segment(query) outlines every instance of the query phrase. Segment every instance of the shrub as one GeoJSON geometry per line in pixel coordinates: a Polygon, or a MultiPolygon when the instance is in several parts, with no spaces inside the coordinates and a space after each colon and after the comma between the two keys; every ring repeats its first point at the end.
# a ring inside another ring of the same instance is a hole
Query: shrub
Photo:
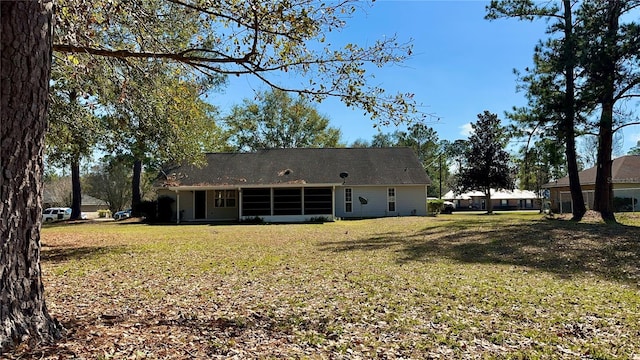
{"type": "Polygon", "coordinates": [[[172,213],[171,204],[176,201],[172,198],[167,196],[160,196],[157,201],[157,216],[156,220],[159,222],[170,222],[172,219],[172,213]]]}
{"type": "Polygon", "coordinates": [[[111,217],[111,211],[108,209],[101,209],[99,210],[98,211],[98,217],[101,218],[111,217]]]}
{"type": "Polygon", "coordinates": [[[442,211],[444,204],[444,200],[440,199],[430,199],[428,200],[427,201],[427,210],[428,214],[438,214],[442,211]]]}
{"type": "Polygon", "coordinates": [[[149,222],[157,222],[157,201],[143,201],[133,207],[132,211],[136,216],[140,216],[145,218],[149,222]]]}

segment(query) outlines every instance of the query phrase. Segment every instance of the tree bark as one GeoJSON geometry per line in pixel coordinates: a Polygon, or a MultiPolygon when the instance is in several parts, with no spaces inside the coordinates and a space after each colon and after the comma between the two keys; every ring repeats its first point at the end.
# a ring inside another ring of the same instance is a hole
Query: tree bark
{"type": "Polygon", "coordinates": [[[60,335],[61,327],[48,313],[45,302],[40,263],[40,228],[42,219],[43,157],[51,63],[52,19],[53,2],[49,0],[35,1],[0,1],[0,38],[1,80],[0,127],[1,132],[0,217],[1,248],[0,259],[0,324],[0,351],[3,351],[28,338],[38,342],[56,340],[60,335]]]}
{"type": "Polygon", "coordinates": [[[141,202],[141,190],[140,186],[141,182],[142,166],[142,161],[136,158],[133,165],[132,188],[132,207],[133,215],[138,216],[138,206],[141,202]]]}
{"type": "Polygon", "coordinates": [[[81,199],[82,195],[81,193],[80,170],[80,160],[78,157],[74,157],[71,162],[71,169],[72,191],[72,208],[71,219],[76,220],[81,218],[81,199]]]}
{"type": "Polygon", "coordinates": [[[600,212],[602,219],[608,222],[616,222],[613,207],[612,168],[612,155],[613,133],[612,127],[613,107],[613,103],[603,105],[601,116],[599,124],[599,140],[597,160],[597,165],[596,180],[594,194],[594,210],[600,212]]]}
{"type": "Polygon", "coordinates": [[[612,168],[613,126],[613,120],[616,74],[617,51],[618,43],[619,18],[621,14],[621,5],[619,1],[612,0],[607,3],[607,28],[604,36],[601,60],[601,74],[598,74],[601,90],[600,100],[601,108],[601,114],[599,122],[599,137],[596,180],[594,194],[594,210],[599,211],[603,220],[607,222],[616,222],[613,207],[612,168]]]}
{"type": "Polygon", "coordinates": [[[561,123],[561,128],[565,137],[566,147],[565,153],[567,160],[567,166],[570,190],[572,201],[572,221],[580,221],[586,212],[586,208],[580,182],[577,161],[575,138],[575,77],[574,73],[576,61],[574,49],[575,45],[571,7],[571,0],[564,0],[564,30],[565,42],[563,53],[565,68],[564,70],[566,82],[564,105],[564,118],[561,123]]]}

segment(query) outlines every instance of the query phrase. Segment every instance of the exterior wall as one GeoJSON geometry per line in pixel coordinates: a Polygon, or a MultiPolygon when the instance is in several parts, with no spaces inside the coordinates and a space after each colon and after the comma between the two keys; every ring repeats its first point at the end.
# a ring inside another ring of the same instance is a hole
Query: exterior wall
{"type": "Polygon", "coordinates": [[[625,186],[620,188],[614,189],[614,206],[616,211],[634,211],[632,212],[640,211],[640,187],[633,188],[625,186]]]}
{"type": "Polygon", "coordinates": [[[178,211],[180,215],[180,221],[188,221],[194,219],[194,191],[180,191],[178,195],[179,195],[179,207],[178,211]]]}
{"type": "Polygon", "coordinates": [[[417,215],[422,216],[426,215],[426,186],[355,186],[353,187],[345,186],[336,187],[335,198],[335,212],[337,217],[344,218],[376,217],[395,216],[406,216],[417,215]],[[396,192],[396,211],[392,212],[388,211],[387,193],[389,187],[394,187],[396,192]],[[352,188],[352,212],[345,212],[345,188],[352,188]],[[359,196],[367,199],[367,205],[360,205],[359,196]]]}
{"type": "MultiPolygon", "coordinates": [[[[341,218],[348,218],[398,216],[423,216],[427,215],[426,196],[426,186],[378,186],[336,187],[334,193],[334,200],[335,216],[341,218]],[[345,211],[344,188],[352,188],[352,212],[348,213],[345,211]],[[388,211],[388,191],[390,187],[395,188],[395,211],[388,211]],[[367,205],[360,205],[359,196],[367,199],[367,205]]],[[[255,216],[241,216],[242,191],[236,191],[236,203],[234,207],[215,207],[215,190],[206,190],[206,219],[200,220],[247,220],[255,218],[255,216]]],[[[158,197],[166,196],[175,200],[171,205],[172,214],[172,221],[177,221],[176,213],[181,213],[180,221],[194,221],[194,191],[184,190],[177,193],[173,191],[164,189],[158,189],[158,197]]],[[[334,214],[316,214],[312,215],[259,215],[261,219],[267,222],[297,222],[308,221],[314,218],[323,217],[333,219],[334,214]]]]}
{"type": "MultiPolygon", "coordinates": [[[[507,199],[507,205],[503,204],[502,199],[490,199],[493,206],[493,210],[540,210],[540,199],[529,199],[532,201],[527,205],[527,199],[507,199]]],[[[484,197],[475,196],[470,199],[455,199],[451,201],[456,205],[456,210],[486,210],[486,202],[484,197]]]]}
{"type": "Polygon", "coordinates": [[[238,195],[238,190],[232,190],[235,194],[235,206],[228,206],[216,207],[215,190],[208,190],[206,202],[207,206],[207,220],[230,221],[239,220],[238,195]]]}

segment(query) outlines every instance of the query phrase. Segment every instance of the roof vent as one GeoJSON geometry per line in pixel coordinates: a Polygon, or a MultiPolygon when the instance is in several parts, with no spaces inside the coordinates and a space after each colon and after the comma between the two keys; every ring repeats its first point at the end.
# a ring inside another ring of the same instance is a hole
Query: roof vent
{"type": "Polygon", "coordinates": [[[278,172],[278,176],[282,176],[289,175],[293,172],[292,170],[287,168],[288,169],[280,170],[282,171],[278,172]]]}

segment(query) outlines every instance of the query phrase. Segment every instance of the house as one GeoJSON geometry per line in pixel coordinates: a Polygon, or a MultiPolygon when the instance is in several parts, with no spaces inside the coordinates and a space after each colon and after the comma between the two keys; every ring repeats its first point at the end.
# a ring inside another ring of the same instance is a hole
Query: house
{"type": "MultiPolygon", "coordinates": [[[[63,207],[70,206],[71,202],[71,194],[65,194],[66,196],[61,196],[54,191],[50,191],[49,189],[45,188],[43,192],[43,209],[51,207],[63,207]]],[[[86,194],[81,194],[81,212],[96,212],[99,210],[105,210],[109,208],[108,204],[102,200],[86,194]]]]}
{"type": "MultiPolygon", "coordinates": [[[[491,199],[494,210],[539,210],[541,206],[540,197],[535,192],[527,190],[499,190],[491,189],[491,199]]],[[[486,210],[486,196],[484,192],[478,191],[472,191],[460,194],[456,194],[452,191],[448,191],[441,199],[453,202],[457,209],[482,210],[486,210]]]]}
{"type": "MultiPolygon", "coordinates": [[[[640,206],[639,202],[640,196],[640,155],[626,155],[613,160],[612,167],[612,178],[614,201],[614,211],[640,211],[640,206]]],[[[548,193],[552,211],[559,213],[568,213],[572,212],[572,201],[569,188],[569,180],[567,176],[548,183],[542,186],[549,190],[548,193]]],[[[582,171],[578,173],[585,203],[588,208],[593,208],[594,200],[594,193],[597,169],[596,166],[582,171]]]]}
{"type": "Polygon", "coordinates": [[[207,166],[200,168],[188,164],[164,170],[162,178],[155,182],[160,209],[162,202],[170,204],[171,221],[243,221],[259,218],[267,222],[297,222],[320,218],[324,219],[422,215],[426,215],[426,199],[427,187],[431,182],[414,152],[409,148],[300,148],[296,149],[272,149],[249,153],[206,153],[207,166]]]}

